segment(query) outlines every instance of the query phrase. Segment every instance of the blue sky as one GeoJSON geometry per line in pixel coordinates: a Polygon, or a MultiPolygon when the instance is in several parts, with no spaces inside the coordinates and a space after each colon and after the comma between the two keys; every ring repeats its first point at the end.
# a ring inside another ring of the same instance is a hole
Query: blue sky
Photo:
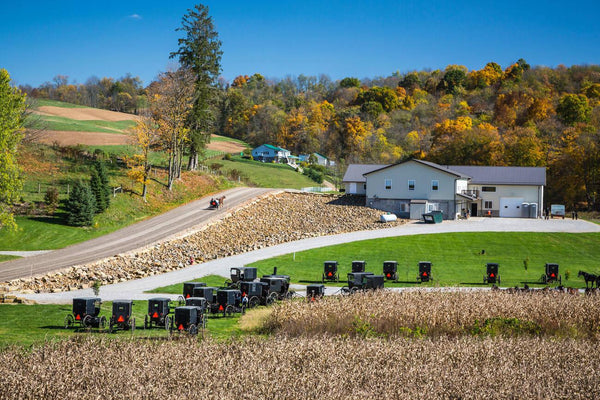
{"type": "MultiPolygon", "coordinates": [[[[600,2],[587,0],[575,2],[553,1],[400,1],[303,0],[299,1],[238,1],[214,0],[202,2],[208,6],[223,45],[222,76],[230,82],[236,75],[260,73],[269,78],[282,78],[287,76],[328,74],[334,80],[349,76],[361,78],[389,75],[393,72],[443,68],[450,64],[460,64],[472,69],[479,69],[491,60],[505,67],[522,57],[532,65],[600,64],[600,25],[596,22],[600,11],[600,2]]],[[[3,17],[0,26],[0,67],[8,70],[15,83],[37,86],[59,74],[69,76],[70,82],[82,83],[91,76],[119,78],[127,73],[140,77],[146,85],[173,63],[168,54],[177,49],[178,28],[184,14],[198,2],[192,1],[31,1],[12,1],[2,5],[3,17]]]]}

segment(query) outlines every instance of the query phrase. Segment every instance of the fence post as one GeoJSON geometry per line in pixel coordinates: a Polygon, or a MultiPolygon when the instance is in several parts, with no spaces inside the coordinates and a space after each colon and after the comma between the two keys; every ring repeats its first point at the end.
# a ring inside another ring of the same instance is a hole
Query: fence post
{"type": "Polygon", "coordinates": [[[67,195],[71,194],[70,193],[70,184],[67,184],[67,195]]]}
{"type": "Polygon", "coordinates": [[[42,193],[41,192],[41,185],[38,181],[38,194],[42,193]]]}

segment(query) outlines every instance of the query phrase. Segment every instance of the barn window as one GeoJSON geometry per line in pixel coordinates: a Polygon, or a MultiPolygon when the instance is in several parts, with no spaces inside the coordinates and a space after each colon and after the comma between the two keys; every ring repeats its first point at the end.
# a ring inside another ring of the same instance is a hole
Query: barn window
{"type": "Polygon", "coordinates": [[[483,192],[496,192],[496,187],[488,186],[483,186],[482,189],[483,192]]]}
{"type": "Polygon", "coordinates": [[[492,201],[485,201],[484,204],[484,208],[487,209],[492,209],[492,201]]]}
{"type": "Polygon", "coordinates": [[[415,190],[415,180],[408,180],[408,190],[412,191],[415,190]]]}
{"type": "Polygon", "coordinates": [[[439,188],[439,181],[437,180],[432,180],[432,191],[437,191],[439,188]]]}
{"type": "Polygon", "coordinates": [[[392,187],[392,180],[390,179],[385,179],[385,189],[391,189],[392,187]]]}

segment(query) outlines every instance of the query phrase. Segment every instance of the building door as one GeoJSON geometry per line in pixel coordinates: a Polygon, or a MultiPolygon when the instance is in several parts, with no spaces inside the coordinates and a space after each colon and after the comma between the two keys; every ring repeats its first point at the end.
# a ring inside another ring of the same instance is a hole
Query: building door
{"type": "Polygon", "coordinates": [[[500,205],[499,216],[501,217],[518,218],[522,217],[522,204],[524,200],[523,198],[505,197],[500,197],[500,205]]]}
{"type": "Polygon", "coordinates": [[[477,216],[478,208],[478,207],[477,203],[473,202],[472,204],[471,202],[471,216],[477,216]]]}

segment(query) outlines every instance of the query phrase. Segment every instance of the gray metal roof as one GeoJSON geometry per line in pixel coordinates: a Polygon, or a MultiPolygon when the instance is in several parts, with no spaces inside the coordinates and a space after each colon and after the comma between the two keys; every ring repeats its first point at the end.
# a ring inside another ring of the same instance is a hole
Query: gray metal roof
{"type": "Polygon", "coordinates": [[[345,182],[366,182],[366,178],[362,175],[364,174],[387,166],[387,164],[379,165],[381,164],[349,164],[346,171],[342,181],[345,182]]]}
{"type": "MultiPolygon", "coordinates": [[[[449,173],[454,175],[471,178],[469,184],[520,185],[527,185],[546,186],[546,167],[481,166],[440,165],[435,163],[422,160],[413,160],[418,162],[449,173]]],[[[349,164],[342,182],[366,182],[366,178],[362,175],[381,169],[393,166],[398,164],[349,164]]]]}
{"type": "Polygon", "coordinates": [[[471,176],[470,184],[494,184],[499,185],[503,184],[510,185],[535,185],[540,186],[546,184],[546,167],[528,167],[494,166],[463,166],[452,165],[441,167],[446,168],[471,176]]]}

